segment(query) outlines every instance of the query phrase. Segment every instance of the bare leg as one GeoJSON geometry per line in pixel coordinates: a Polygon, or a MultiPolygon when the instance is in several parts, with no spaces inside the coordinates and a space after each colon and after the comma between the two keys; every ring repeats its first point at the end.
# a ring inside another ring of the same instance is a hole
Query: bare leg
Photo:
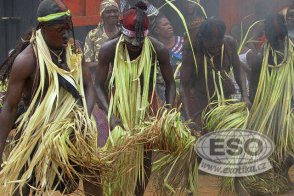
{"type": "Polygon", "coordinates": [[[85,196],[103,196],[103,190],[102,186],[100,186],[96,184],[94,184],[88,181],[83,181],[84,192],[85,196]]]}
{"type": "Polygon", "coordinates": [[[148,184],[149,179],[151,174],[152,164],[152,150],[149,150],[144,152],[144,168],[145,174],[144,178],[145,182],[144,185],[138,178],[137,183],[135,193],[136,196],[143,196],[146,188],[148,184]]]}
{"type": "Polygon", "coordinates": [[[25,185],[21,190],[17,190],[13,195],[14,196],[21,196],[20,192],[21,192],[23,196],[29,196],[30,194],[30,187],[27,185],[25,185]]]}
{"type": "Polygon", "coordinates": [[[234,183],[235,185],[235,189],[238,196],[250,196],[250,194],[244,189],[245,188],[241,186],[240,182],[240,178],[236,177],[235,178],[235,183],[234,183]]]}
{"type": "MultiPolygon", "coordinates": [[[[103,196],[103,189],[101,184],[101,179],[99,178],[100,174],[98,171],[96,171],[95,176],[91,177],[90,176],[88,180],[83,180],[83,184],[84,192],[85,196],[103,196]]],[[[86,174],[90,174],[90,173],[86,168],[82,169],[82,172],[86,174]]],[[[93,175],[92,173],[91,175],[93,175]]]]}
{"type": "Polygon", "coordinates": [[[282,173],[281,175],[286,178],[288,182],[289,188],[293,189],[294,187],[294,185],[289,176],[289,170],[294,163],[294,158],[290,155],[288,155],[284,162],[282,166],[282,173]]]}

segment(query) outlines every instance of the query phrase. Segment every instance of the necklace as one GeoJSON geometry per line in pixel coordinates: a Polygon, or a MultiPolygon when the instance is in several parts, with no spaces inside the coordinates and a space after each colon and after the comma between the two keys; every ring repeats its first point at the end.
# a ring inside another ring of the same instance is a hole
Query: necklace
{"type": "Polygon", "coordinates": [[[62,51],[58,54],[57,54],[53,51],[50,49],[49,49],[52,54],[57,57],[58,63],[61,63],[62,62],[61,55],[63,54],[63,50],[60,50],[62,51]]]}

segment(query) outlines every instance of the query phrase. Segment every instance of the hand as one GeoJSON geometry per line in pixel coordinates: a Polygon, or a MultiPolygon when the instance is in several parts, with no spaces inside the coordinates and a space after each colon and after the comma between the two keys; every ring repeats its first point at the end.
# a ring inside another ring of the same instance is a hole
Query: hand
{"type": "Polygon", "coordinates": [[[111,131],[117,126],[119,126],[123,128],[123,126],[122,121],[113,115],[111,115],[110,120],[110,127],[111,131]]]}
{"type": "Polygon", "coordinates": [[[252,104],[249,99],[248,96],[243,96],[242,99],[242,101],[244,101],[249,109],[252,107],[252,104]]]}
{"type": "Polygon", "coordinates": [[[199,129],[199,128],[196,124],[195,122],[190,122],[188,125],[189,129],[190,127],[191,134],[197,138],[200,138],[203,134],[204,136],[204,132],[200,130],[199,129]]]}

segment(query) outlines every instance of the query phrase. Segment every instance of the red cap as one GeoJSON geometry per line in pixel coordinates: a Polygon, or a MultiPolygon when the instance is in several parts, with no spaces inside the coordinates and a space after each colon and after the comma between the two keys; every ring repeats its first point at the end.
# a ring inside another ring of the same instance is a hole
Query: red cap
{"type": "MultiPolygon", "coordinates": [[[[135,8],[131,8],[133,9],[130,9],[123,14],[123,20],[122,18],[123,26],[124,28],[132,31],[135,31],[136,20],[137,16],[137,10],[135,8]]],[[[144,12],[143,17],[143,23],[142,21],[143,31],[144,31],[148,29],[148,18],[146,14],[144,12]]]]}

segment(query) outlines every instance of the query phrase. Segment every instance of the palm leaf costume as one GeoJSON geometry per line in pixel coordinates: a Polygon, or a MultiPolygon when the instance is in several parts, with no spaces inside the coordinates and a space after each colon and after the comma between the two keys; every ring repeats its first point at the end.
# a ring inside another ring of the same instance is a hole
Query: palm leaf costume
{"type": "Polygon", "coordinates": [[[73,52],[70,43],[66,49],[66,61],[68,65],[68,71],[60,68],[52,61],[48,48],[39,29],[35,34],[31,39],[31,43],[34,49],[38,61],[37,71],[39,75],[37,85],[28,110],[17,120],[18,124],[16,131],[20,136],[19,138],[14,138],[13,144],[14,146],[0,173],[0,180],[1,186],[0,191],[1,195],[11,195],[18,187],[22,187],[31,180],[34,180],[33,188],[38,192],[35,194],[41,195],[50,190],[55,190],[59,183],[63,183],[64,177],[72,181],[77,177],[86,180],[86,176],[77,171],[77,166],[86,167],[90,171],[94,172],[98,170],[103,173],[106,164],[103,160],[99,158],[99,152],[97,146],[97,132],[94,124],[88,115],[86,105],[84,94],[81,62],[82,54],[73,52]],[[61,77],[74,87],[81,97],[81,104],[66,90],[60,86],[58,77],[61,77]],[[48,86],[46,84],[47,80],[48,86]]]}
{"type": "MultiPolygon", "coordinates": [[[[278,65],[277,58],[280,53],[272,49],[269,43],[265,45],[261,70],[256,95],[249,115],[244,113],[247,109],[238,108],[231,107],[228,112],[228,107],[218,108],[210,112],[206,117],[206,124],[212,130],[219,129],[242,128],[253,130],[266,135],[273,140],[275,147],[274,151],[270,159],[274,169],[258,175],[241,178],[239,180],[240,185],[248,192],[254,194],[275,194],[287,189],[287,180],[281,174],[284,162],[288,155],[293,156],[294,138],[294,115],[293,111],[294,91],[294,65],[293,44],[290,40],[286,40],[285,49],[283,55],[283,61],[278,65]],[[221,121],[214,121],[213,116],[218,116],[221,114],[226,117],[221,121]],[[272,54],[275,65],[269,65],[269,55],[272,54]],[[232,125],[237,126],[232,128],[232,125]],[[224,113],[229,115],[223,115],[224,113]],[[233,118],[234,116],[239,118],[233,118]]],[[[235,181],[231,178],[226,178],[222,180],[222,191],[234,191],[234,185],[235,181]]]]}
{"type": "Polygon", "coordinates": [[[122,138],[126,138],[130,137],[137,138],[141,138],[144,140],[132,139],[138,143],[131,152],[123,152],[120,156],[118,163],[118,171],[123,170],[124,167],[129,166],[130,170],[123,175],[121,175],[117,181],[105,181],[105,191],[106,195],[133,195],[135,191],[137,179],[144,183],[144,149],[162,151],[166,154],[153,164],[153,171],[160,176],[162,181],[160,183],[165,185],[164,187],[174,192],[176,188],[186,188],[188,183],[190,188],[193,192],[197,187],[197,170],[196,161],[191,161],[196,158],[193,149],[193,145],[196,139],[190,133],[187,127],[182,123],[180,114],[176,109],[169,112],[164,109],[160,109],[156,116],[152,115],[152,111],[150,106],[154,93],[156,78],[156,74],[150,74],[156,69],[157,63],[152,64],[157,57],[152,44],[148,37],[145,37],[141,55],[131,62],[125,43],[122,35],[117,43],[112,75],[109,86],[110,98],[110,104],[108,118],[112,113],[122,120],[125,131],[120,127],[116,127],[112,132],[106,146],[115,146],[122,142],[122,138]],[[178,187],[184,181],[185,187],[178,187]],[[180,169],[183,165],[188,166],[184,169],[180,169]],[[187,170],[191,171],[190,176],[187,170]],[[112,90],[115,86],[115,91],[112,90]]]}

